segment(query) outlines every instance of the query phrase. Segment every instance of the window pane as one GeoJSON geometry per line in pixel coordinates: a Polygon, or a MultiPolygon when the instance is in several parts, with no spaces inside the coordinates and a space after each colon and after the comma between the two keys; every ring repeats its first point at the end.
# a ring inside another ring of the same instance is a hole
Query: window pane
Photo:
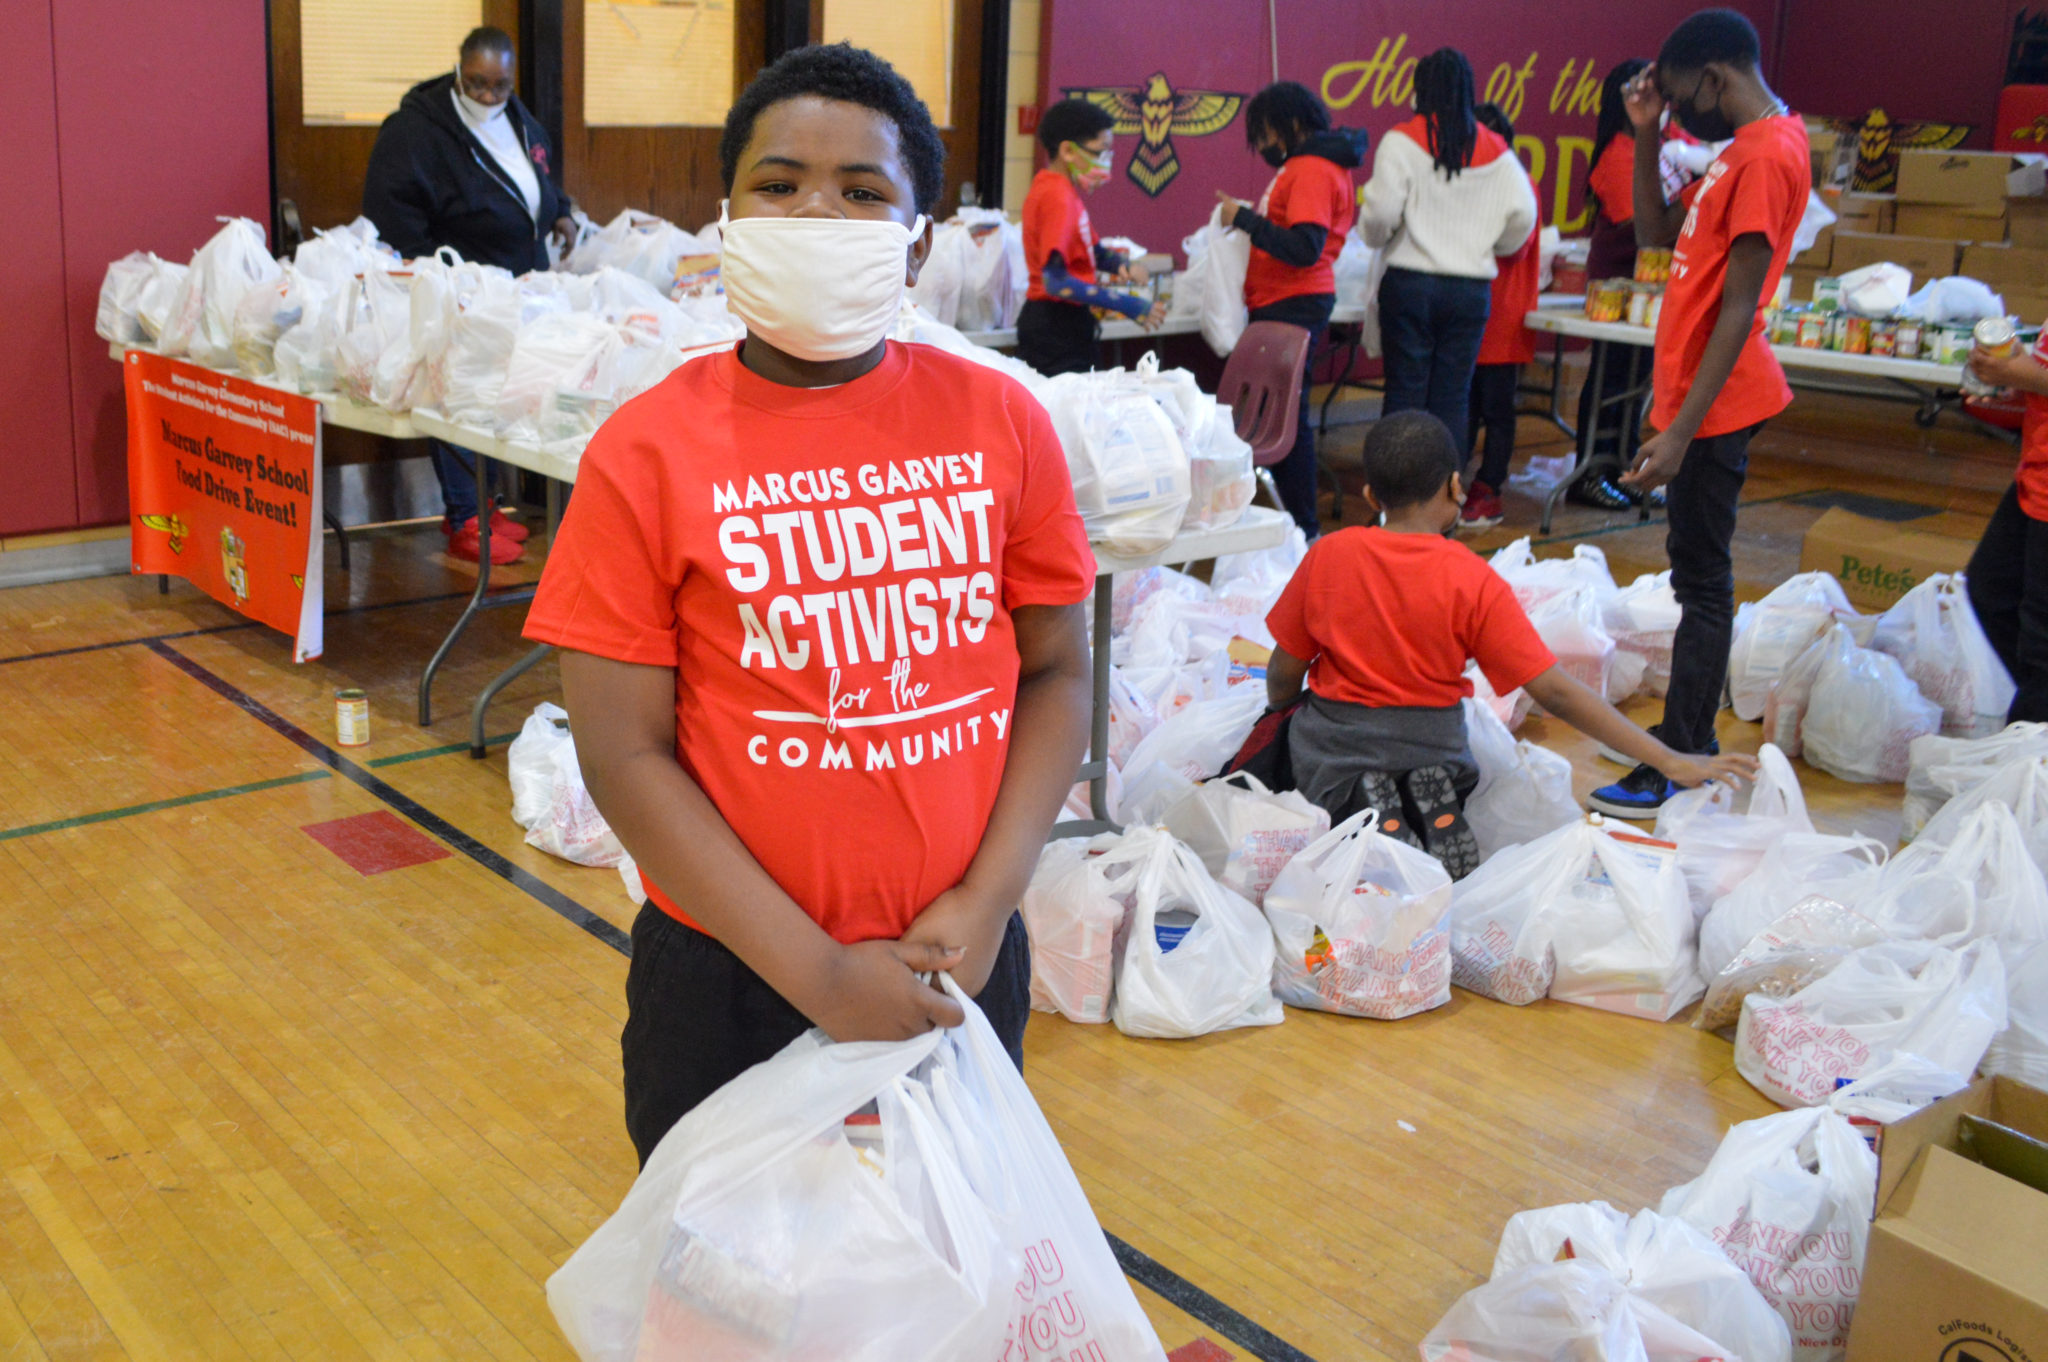
{"type": "Polygon", "coordinates": [[[720,125],[733,99],[734,36],[733,0],[584,0],[584,120],[587,125],[720,125]]]}
{"type": "Polygon", "coordinates": [[[953,68],[955,0],[824,0],[822,35],[824,43],[845,40],[883,56],[909,80],[930,109],[938,126],[952,127],[951,86],[953,68]]]}
{"type": "Polygon", "coordinates": [[[377,124],[395,110],[406,91],[419,81],[454,68],[462,39],[483,21],[481,0],[300,0],[303,122],[310,125],[377,124]]]}

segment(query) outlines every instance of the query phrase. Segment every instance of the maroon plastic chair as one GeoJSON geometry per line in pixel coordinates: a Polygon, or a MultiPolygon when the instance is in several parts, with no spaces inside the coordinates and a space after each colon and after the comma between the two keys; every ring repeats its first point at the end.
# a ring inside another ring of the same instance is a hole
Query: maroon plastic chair
{"type": "Polygon", "coordinates": [[[1251,322],[1227,361],[1218,389],[1218,398],[1233,409],[1237,434],[1252,446],[1255,465],[1265,468],[1279,462],[1291,451],[1296,439],[1299,406],[1309,334],[1304,328],[1277,322],[1251,322]]]}

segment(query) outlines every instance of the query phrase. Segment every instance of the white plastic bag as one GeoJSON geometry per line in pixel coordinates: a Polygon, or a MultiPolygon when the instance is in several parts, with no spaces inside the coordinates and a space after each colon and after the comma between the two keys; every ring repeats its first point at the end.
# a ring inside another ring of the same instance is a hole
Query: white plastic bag
{"type": "Polygon", "coordinates": [[[1162,825],[1200,858],[1213,878],[1259,908],[1276,876],[1305,848],[1330,831],[1329,814],[1296,791],[1273,792],[1249,772],[1240,772],[1197,784],[1166,810],[1162,825]]]}
{"type": "Polygon", "coordinates": [[[1527,741],[1517,741],[1494,708],[1474,696],[1464,702],[1468,743],[1479,772],[1479,783],[1464,803],[1464,815],[1478,845],[1482,862],[1510,847],[1538,839],[1562,827],[1581,821],[1584,813],[1574,797],[1572,767],[1568,758],[1527,741]]]}
{"type": "Polygon", "coordinates": [[[1062,374],[1048,382],[1042,397],[1061,440],[1079,509],[1091,541],[1103,544],[1115,553],[1137,555],[1162,549],[1179,529],[1191,498],[1191,461],[1156,398],[1130,383],[1124,374],[1062,374]]]}
{"type": "Polygon", "coordinates": [[[1899,315],[1935,324],[1970,324],[1988,318],[2005,316],[2005,306],[2002,297],[1981,281],[1961,276],[1931,279],[1908,299],[1899,315]]]}
{"type": "Polygon", "coordinates": [[[2010,1076],[2037,1088],[2048,1089],[2048,944],[2037,944],[2012,954],[2008,968],[2009,1025],[1992,1043],[1980,1066],[1985,1073],[2010,1076]]]}
{"type": "Polygon", "coordinates": [[[545,438],[547,425],[564,404],[608,415],[615,401],[613,366],[622,349],[618,328],[594,316],[572,313],[550,313],[521,326],[497,396],[495,428],[503,438],[545,438]]]}
{"type": "Polygon", "coordinates": [[[1962,575],[1935,574],[1916,586],[1880,617],[1872,646],[1898,659],[1923,696],[1942,708],[1942,733],[1962,737],[1985,737],[2002,729],[2016,692],[2014,682],[1987,639],[1968,600],[1962,575]]]}
{"type": "Polygon", "coordinates": [[[1032,944],[1032,1006],[1086,1025],[1108,1022],[1114,975],[1114,939],[1124,921],[1136,874],[1150,853],[1149,845],[1110,834],[1084,844],[1074,839],[1053,840],[1046,845],[1019,908],[1032,944]]]}
{"type": "Polygon", "coordinates": [[[2012,954],[2048,937],[2048,883],[2031,857],[2012,807],[1987,800],[1962,815],[1953,835],[1917,840],[1892,859],[1860,910],[1891,936],[1958,948],[1974,940],[1990,940],[2012,954]]]}
{"type": "Polygon", "coordinates": [[[294,265],[286,264],[276,280],[247,289],[233,319],[232,344],[236,365],[242,373],[258,377],[271,376],[276,370],[275,350],[282,336],[305,320],[309,312],[316,315],[328,300],[329,289],[322,281],[301,276],[294,265]]]}
{"type": "Polygon", "coordinates": [[[372,267],[354,282],[342,312],[343,331],[335,350],[338,390],[359,403],[373,404],[378,364],[386,350],[405,344],[410,324],[410,272],[372,267]]]}
{"type": "Polygon", "coordinates": [[[2000,803],[2014,815],[2024,844],[2037,867],[2048,869],[2048,757],[2036,757],[2007,765],[1978,782],[1941,807],[1914,838],[1912,845],[1944,845],[1953,841],[1977,810],[1989,803],[2000,803]]]}
{"type": "Polygon", "coordinates": [[[1912,274],[1902,266],[1887,261],[1855,269],[1841,276],[1841,305],[1847,312],[1867,318],[1890,318],[1897,314],[1906,304],[1912,292],[1912,274]]]}
{"type": "Polygon", "coordinates": [[[1719,972],[1707,979],[1707,991],[1692,1023],[1699,1030],[1719,1030],[1738,1024],[1744,999],[1754,992],[1772,998],[1789,997],[1835,969],[1851,951],[1888,940],[1886,933],[1866,917],[1822,896],[1807,896],[1749,940],[1719,972]]]}
{"type": "Polygon", "coordinates": [[[1904,801],[1904,837],[1913,841],[1945,803],[1977,787],[2003,769],[2048,756],[2048,724],[2019,722],[1980,740],[1930,736],[1915,740],[1909,747],[1909,764],[1904,801]]]}
{"type": "Polygon", "coordinates": [[[617,1212],[548,1280],[549,1305],[581,1362],[632,1362],[641,1358],[717,1358],[724,1362],[943,1362],[1024,1354],[1049,1338],[1086,1356],[1164,1362],[1164,1352],[1117,1264],[1059,1144],[981,1011],[947,978],[943,984],[967,1013],[964,1026],[898,1043],[832,1044],[815,1030],[719,1090],[664,1136],[617,1212]]]}
{"type": "Polygon", "coordinates": [[[194,363],[214,367],[230,367],[235,361],[232,347],[234,314],[248,288],[275,280],[281,267],[268,251],[263,228],[249,218],[231,218],[197,253],[173,300],[157,346],[165,355],[189,357],[194,363]]]}
{"type": "Polygon", "coordinates": [[[1137,745],[1123,769],[1125,788],[1115,814],[1123,823],[1156,822],[1185,792],[1186,786],[1215,776],[1241,747],[1265,709],[1265,697],[1260,686],[1241,686],[1221,698],[1198,700],[1169,715],[1137,745]]]}
{"type": "Polygon", "coordinates": [[[95,330],[100,337],[111,342],[132,345],[144,343],[149,337],[138,316],[142,295],[156,273],[157,259],[152,253],[137,251],[111,263],[104,276],[98,299],[95,330]]]}
{"type": "Polygon", "coordinates": [[[1789,831],[1768,847],[1752,872],[1712,906],[1700,925],[1700,969],[1708,979],[1721,973],[1753,937],[1764,931],[1801,900],[1817,895],[1854,908],[1876,887],[1887,857],[1883,847],[1872,838],[1789,831]]]}
{"type": "Polygon", "coordinates": [[[1836,624],[1790,663],[1769,686],[1761,722],[1765,741],[1776,746],[1789,757],[1801,757],[1804,750],[1802,732],[1806,714],[1811,704],[1812,691],[1824,662],[1831,654],[1842,656],[1855,646],[1846,628],[1836,624]]]}
{"type": "Polygon", "coordinates": [[[1752,722],[1761,717],[1770,684],[1838,618],[1854,614],[1838,580],[1826,573],[1814,572],[1793,576],[1757,602],[1738,610],[1730,656],[1729,685],[1733,709],[1738,717],[1752,722]]]}
{"type": "Polygon", "coordinates": [[[136,318],[145,338],[150,342],[160,344],[162,336],[170,321],[173,305],[186,295],[184,284],[191,268],[187,265],[152,257],[153,265],[150,277],[142,287],[136,300],[136,318]]]}
{"type": "Polygon", "coordinates": [[[1779,1000],[1752,993],[1744,1003],[1735,1041],[1736,1067],[1746,1080],[1783,1106],[1809,1106],[1826,1101],[1841,1079],[1855,1079],[1904,1051],[1961,1074],[1973,1073],[1995,1035],[2007,1026],[2006,973],[1997,947],[1989,942],[1974,942],[1957,952],[1923,942],[1888,942],[1851,952],[1837,968],[1796,994],[1779,1000]]]}
{"type": "Polygon", "coordinates": [[[1251,250],[1251,240],[1245,233],[1224,225],[1221,206],[1216,208],[1207,226],[1183,243],[1189,257],[1188,269],[1175,281],[1175,309],[1180,310],[1184,295],[1198,317],[1201,334],[1218,356],[1227,356],[1234,348],[1249,323],[1244,291],[1251,250]]]}
{"type": "Polygon", "coordinates": [[[1667,691],[1671,673],[1672,651],[1681,612],[1667,572],[1638,577],[1630,586],[1620,589],[1603,603],[1602,624],[1615,641],[1618,654],[1633,654],[1643,660],[1642,690],[1661,698],[1667,691]]]}
{"type": "Polygon", "coordinates": [[[1759,751],[1760,768],[1743,815],[1735,812],[1736,791],[1732,785],[1715,782],[1678,793],[1661,808],[1655,826],[1656,836],[1678,845],[1678,861],[1696,916],[1703,917],[1713,905],[1755,871],[1768,849],[1791,832],[1814,832],[1798,779],[1783,751],[1768,742],[1759,751]]]}
{"type": "Polygon", "coordinates": [[[1895,658],[1864,647],[1824,655],[1800,731],[1807,762],[1846,780],[1862,782],[1902,782],[1908,772],[1910,742],[1941,729],[1941,708],[1921,695],[1895,658]]]}
{"type": "Polygon", "coordinates": [[[1581,584],[1546,597],[1532,607],[1525,606],[1529,621],[1554,656],[1559,668],[1611,702],[1626,699],[1643,673],[1635,667],[1629,687],[1617,695],[1613,675],[1617,644],[1603,627],[1600,594],[1595,585],[1581,584]]]}
{"type": "Polygon", "coordinates": [[[1810,1110],[1782,1112],[1733,1126],[1698,1179],[1667,1192],[1659,1208],[1662,1215],[1684,1221],[1712,1240],[1747,1275],[1788,1326],[1800,1358],[1834,1362],[1843,1357],[1858,1296],[1878,1176],[1877,1158],[1848,1119],[1823,1105],[1810,1110]]]}
{"type": "Polygon", "coordinates": [[[1428,854],[1379,833],[1377,812],[1366,809],[1318,839],[1285,866],[1266,895],[1264,908],[1276,942],[1275,992],[1284,1004],[1353,1016],[1394,1020],[1438,1007],[1450,1001],[1450,878],[1440,863],[1428,854]]]}
{"type": "Polygon", "coordinates": [[[958,325],[962,290],[972,246],[970,230],[957,222],[938,223],[933,229],[932,246],[908,295],[938,320],[948,325],[958,325]]]}
{"type": "Polygon", "coordinates": [[[1124,834],[1125,841],[1142,840],[1148,851],[1135,882],[1128,925],[1119,941],[1112,1020],[1127,1035],[1160,1038],[1186,1038],[1228,1028],[1279,1024],[1284,1013],[1271,988],[1275,945],[1264,918],[1246,900],[1215,883],[1195,854],[1163,830],[1138,828],[1124,834]]]}
{"type": "Polygon", "coordinates": [[[1524,536],[1499,549],[1489,560],[1490,567],[1510,585],[1525,612],[1531,612],[1552,598],[1582,588],[1590,588],[1596,605],[1603,607],[1618,592],[1604,554],[1596,545],[1578,544],[1568,557],[1536,559],[1529,537],[1524,536]]]}
{"type": "Polygon", "coordinates": [[[527,830],[526,842],[549,854],[581,864],[598,867],[616,867],[624,857],[624,850],[590,797],[580,773],[565,709],[543,701],[528,718],[508,752],[508,776],[513,798],[513,820],[527,830]]]}

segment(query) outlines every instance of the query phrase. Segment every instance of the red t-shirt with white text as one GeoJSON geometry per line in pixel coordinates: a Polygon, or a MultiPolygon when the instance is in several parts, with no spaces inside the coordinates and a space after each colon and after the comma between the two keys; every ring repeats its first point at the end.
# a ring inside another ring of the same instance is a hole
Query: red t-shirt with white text
{"type": "Polygon", "coordinates": [[[1318,155],[1297,155],[1286,160],[1257,205],[1257,213],[1283,229],[1309,222],[1326,228],[1325,244],[1317,260],[1307,267],[1292,267],[1256,247],[1251,253],[1246,275],[1245,296],[1248,309],[1257,309],[1289,297],[1335,294],[1334,265],[1357,215],[1357,190],[1348,171],[1334,162],[1318,155]]]}
{"type": "MultiPolygon", "coordinates": [[[[759,378],[731,351],[694,360],[618,411],[592,439],[525,627],[528,638],[624,662],[676,670],[676,757],[771,877],[836,940],[896,939],[931,901],[960,881],[981,842],[1003,772],[1020,666],[1011,617],[1018,607],[1075,605],[1091,593],[1095,571],[1053,424],[1042,406],[1008,376],[923,345],[891,343],[877,369],[837,388],[795,389],[759,378]]],[[[649,886],[649,900],[687,924],[688,886],[649,886]]]]}
{"type": "Polygon", "coordinates": [[[1679,198],[1689,209],[1676,246],[1655,341],[1653,425],[1663,430],[1671,425],[1693,384],[1720,311],[1731,245],[1739,237],[1753,233],[1763,235],[1773,252],[1748,339],[1734,367],[1696,434],[1705,438],[1751,427],[1779,413],[1791,402],[1791,391],[1765,337],[1762,315],[1789,260],[1795,236],[1807,205],[1811,174],[1808,141],[1803,120],[1790,114],[1761,119],[1742,127],[1702,178],[1687,186],[1679,198]]]}
{"type": "Polygon", "coordinates": [[[1464,674],[1468,659],[1477,661],[1496,693],[1504,695],[1546,671],[1555,661],[1504,580],[1470,548],[1441,536],[1394,532],[1378,527],[1352,527],[1322,536],[1314,543],[1265,620],[1279,646],[1310,665],[1307,686],[1324,698],[1375,707],[1449,707],[1474,692],[1464,674]]]}
{"type": "Polygon", "coordinates": [[[1067,273],[1078,283],[1096,283],[1095,236],[1080,190],[1067,175],[1049,168],[1038,171],[1029,187],[1021,214],[1021,226],[1028,277],[1027,300],[1053,301],[1043,284],[1043,270],[1054,252],[1061,253],[1067,273]]]}
{"type": "MultiPolygon", "coordinates": [[[[2048,521],[2048,396],[2030,393],[2024,395],[2024,413],[2022,431],[2022,452],[2016,478],[2020,507],[2027,516],[2035,520],[2048,521]]],[[[2048,367],[2048,328],[2044,328],[2031,354],[2036,363],[2048,367]]]]}

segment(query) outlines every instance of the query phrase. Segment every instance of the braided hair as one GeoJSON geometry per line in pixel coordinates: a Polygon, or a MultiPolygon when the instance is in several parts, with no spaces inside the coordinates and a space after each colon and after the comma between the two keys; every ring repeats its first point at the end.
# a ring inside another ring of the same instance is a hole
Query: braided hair
{"type": "MultiPolygon", "coordinates": [[[[1625,105],[1627,85],[1650,64],[1642,59],[1631,58],[1621,62],[1608,72],[1603,80],[1593,148],[1587,164],[1586,192],[1597,204],[1599,196],[1592,186],[1592,174],[1609,144],[1630,128],[1625,105]]],[[[1608,206],[1602,203],[1601,207],[1605,212],[1608,206]]]]}
{"type": "Polygon", "coordinates": [[[1455,177],[1470,164],[1476,141],[1474,78],[1468,59],[1459,50],[1445,46],[1420,59],[1414,71],[1414,90],[1417,111],[1425,118],[1434,164],[1449,177],[1455,177]]]}

